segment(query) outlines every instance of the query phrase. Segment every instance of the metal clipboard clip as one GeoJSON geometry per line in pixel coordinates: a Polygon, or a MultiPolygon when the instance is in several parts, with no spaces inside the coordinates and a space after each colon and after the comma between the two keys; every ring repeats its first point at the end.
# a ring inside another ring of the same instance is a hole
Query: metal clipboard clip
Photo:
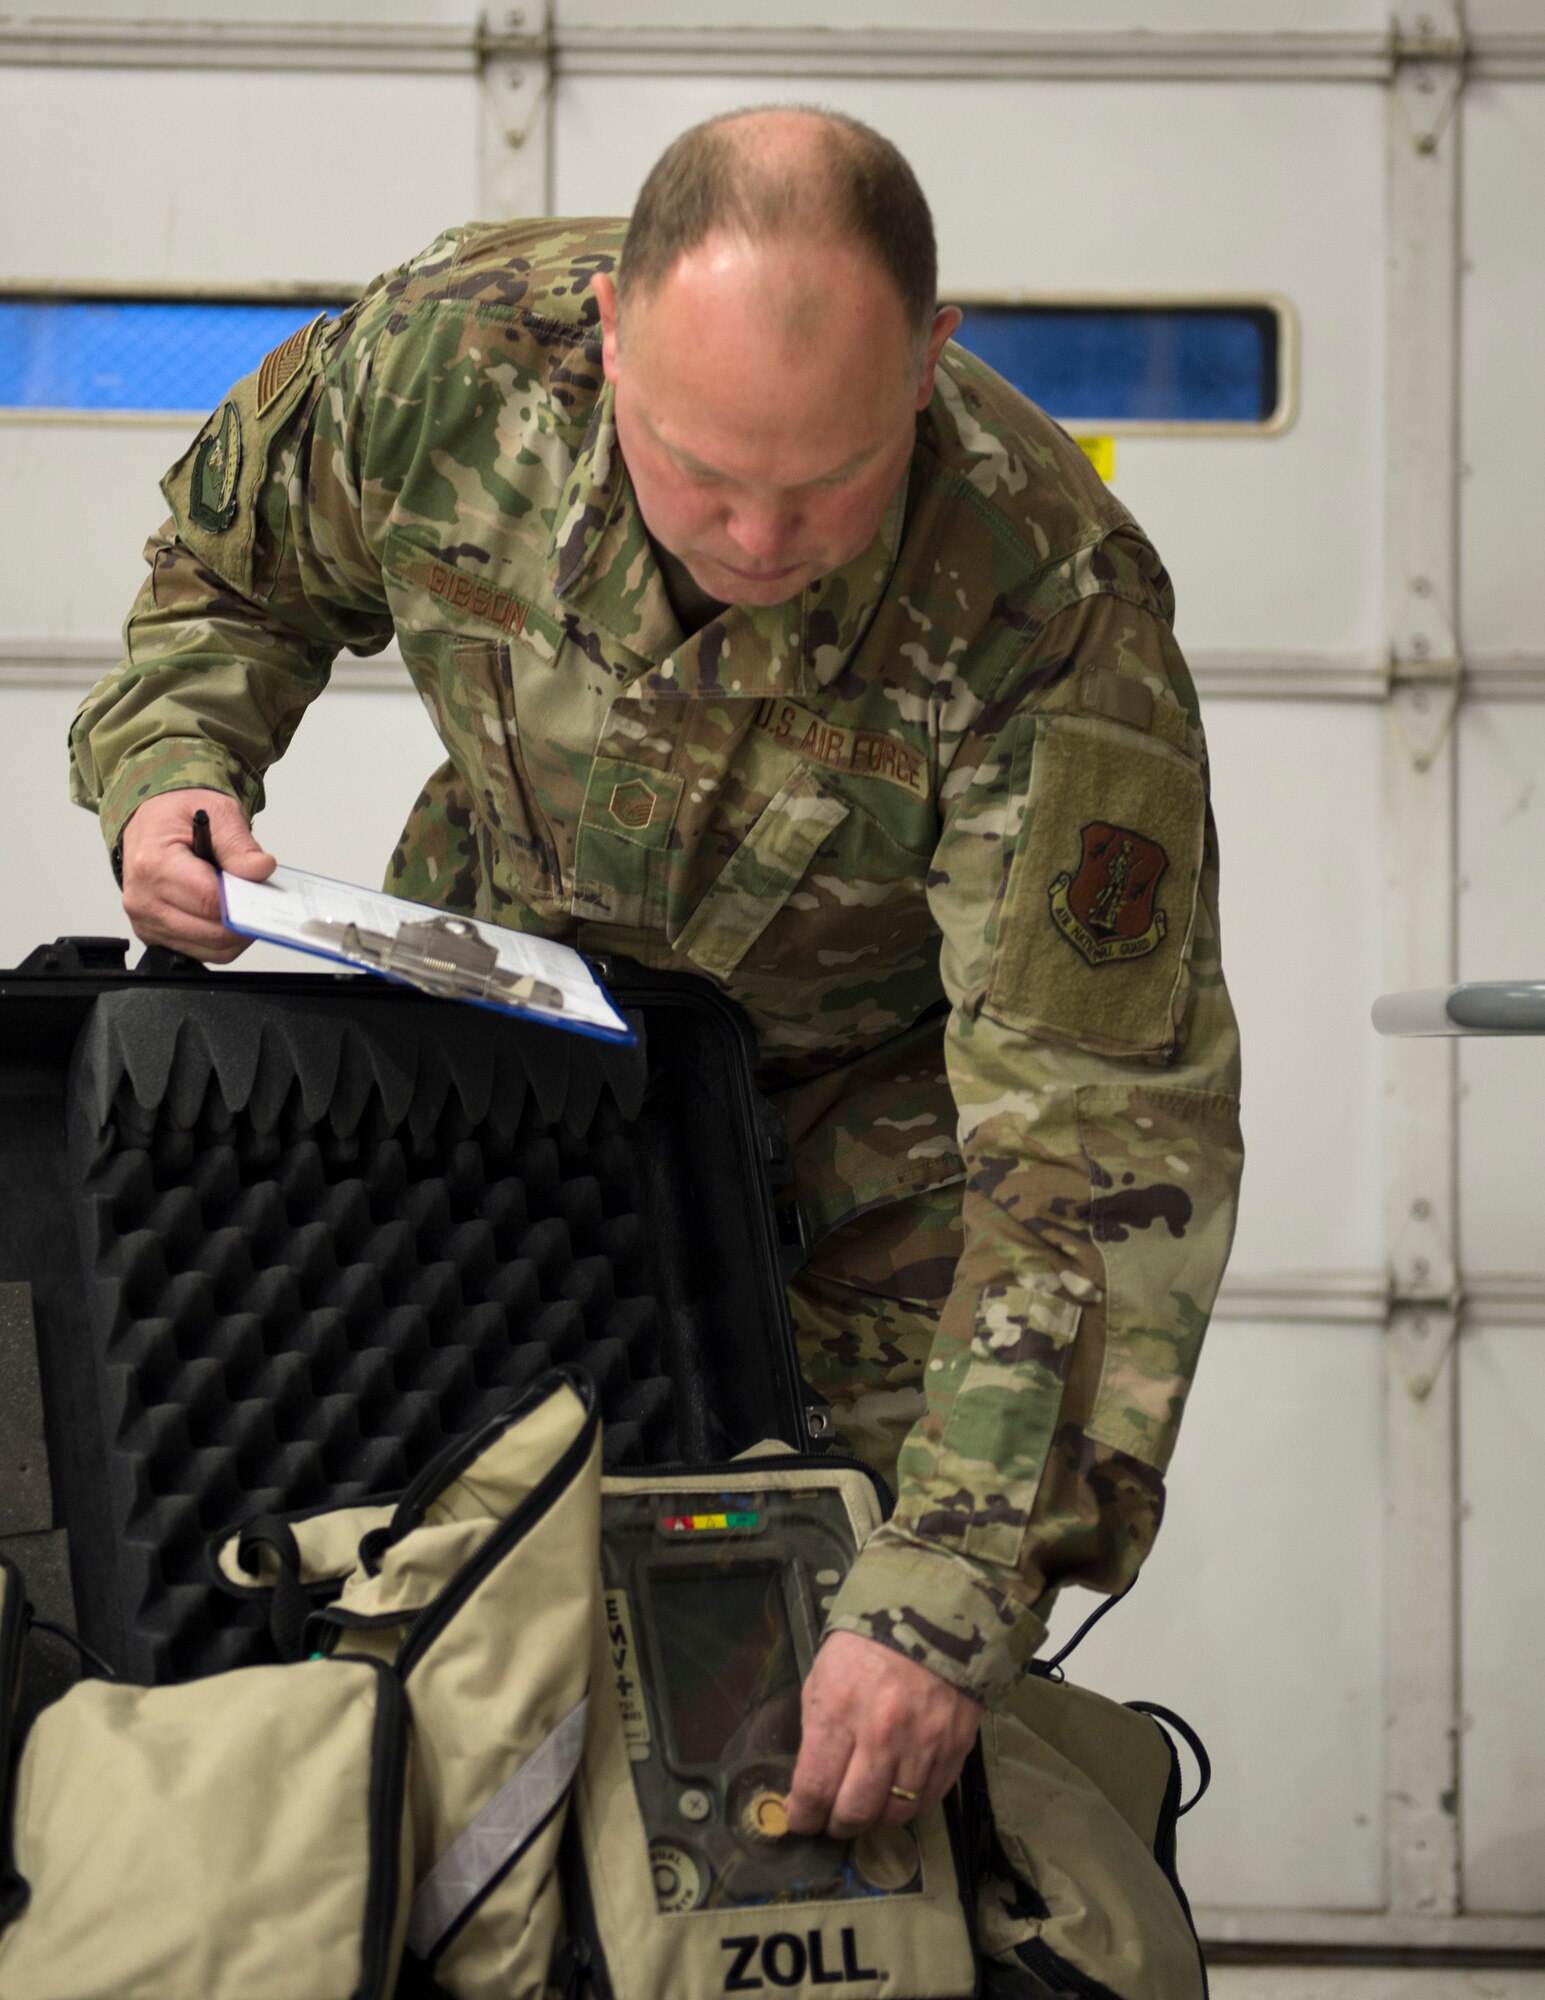
{"type": "Polygon", "coordinates": [[[355,924],[316,920],[305,927],[344,958],[399,978],[436,997],[490,1002],[500,1005],[564,1013],[564,995],[558,987],[531,974],[518,975],[500,966],[497,952],[468,920],[441,915],[423,923],[401,923],[394,937],[367,930],[355,924]]]}

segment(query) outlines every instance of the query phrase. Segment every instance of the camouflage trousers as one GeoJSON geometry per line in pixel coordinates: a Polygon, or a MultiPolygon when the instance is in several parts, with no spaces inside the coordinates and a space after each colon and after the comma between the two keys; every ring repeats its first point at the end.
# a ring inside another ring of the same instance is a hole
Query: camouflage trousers
{"type": "Polygon", "coordinates": [[[924,1408],[923,1377],[961,1243],[959,1182],[888,1204],[838,1228],[818,1244],[810,1264],[788,1287],[800,1362],[806,1382],[829,1403],[841,1448],[877,1471],[895,1491],[897,1452],[924,1408]]]}

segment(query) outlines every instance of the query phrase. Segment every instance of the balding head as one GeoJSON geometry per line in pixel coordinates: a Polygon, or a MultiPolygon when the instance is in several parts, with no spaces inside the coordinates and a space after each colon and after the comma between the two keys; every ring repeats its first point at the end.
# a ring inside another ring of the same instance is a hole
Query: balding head
{"type": "MultiPolygon", "coordinates": [[[[732,235],[755,245],[790,239],[843,246],[864,254],[891,280],[921,350],[934,322],[937,277],[935,239],[929,207],[907,161],[889,141],[856,119],[801,107],[769,107],[723,115],[687,131],[667,149],[648,176],[636,205],[620,259],[616,285],[621,305],[654,295],[681,259],[714,234],[732,235]]],[[[812,300],[787,301],[792,321],[808,315],[812,300]]]]}
{"type": "Polygon", "coordinates": [[[909,169],[888,142],[853,122],[800,109],[744,113],[695,129],[672,147],[649,178],[627,238],[617,280],[602,271],[592,279],[618,439],[639,511],[656,545],[677,559],[709,598],[755,606],[780,604],[857,556],[874,540],[908,470],[918,413],[928,402],[940,353],[960,315],[936,308],[932,222],[909,169]]]}

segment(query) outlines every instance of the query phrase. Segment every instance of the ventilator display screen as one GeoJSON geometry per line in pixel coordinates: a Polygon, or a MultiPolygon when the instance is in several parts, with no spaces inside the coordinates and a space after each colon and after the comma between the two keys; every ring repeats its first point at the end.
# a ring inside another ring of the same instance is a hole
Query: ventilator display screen
{"type": "MultiPolygon", "coordinates": [[[[787,1486],[762,1488],[749,1473],[726,1473],[676,1486],[645,1478],[636,1491],[602,1493],[605,1679],[613,1700],[607,1756],[626,1756],[647,1842],[656,1908],[675,1919],[706,1911],[763,1910],[783,1930],[775,1905],[834,1903],[923,1892],[923,1853],[913,1827],[880,1827],[851,1842],[793,1832],[787,1806],[800,1752],[802,1676],[809,1672],[827,1616],[856,1555],[853,1511],[837,1476],[811,1466],[787,1486]]],[[[827,1933],[789,1920],[787,1938],[810,1951],[810,1984],[833,1983],[854,1933],[840,1923],[827,1933]]],[[[794,1960],[774,1957],[754,1977],[772,1992],[794,1960]]],[[[933,1839],[950,1882],[942,1823],[932,1817],[933,1839]]],[[[626,1817],[613,1816],[620,1837],[626,1817]]]]}
{"type": "Polygon", "coordinates": [[[649,1577],[649,1594],[675,1759],[682,1766],[705,1767],[748,1755],[792,1754],[797,1750],[799,1670],[780,1573],[772,1564],[751,1568],[655,1569],[649,1577]]]}

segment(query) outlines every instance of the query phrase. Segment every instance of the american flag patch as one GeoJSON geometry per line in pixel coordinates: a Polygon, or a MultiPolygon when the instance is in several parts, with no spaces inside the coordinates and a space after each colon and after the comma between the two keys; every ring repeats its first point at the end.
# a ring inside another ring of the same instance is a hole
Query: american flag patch
{"type": "Polygon", "coordinates": [[[257,395],[257,415],[261,417],[294,378],[301,368],[318,327],[327,319],[327,313],[322,312],[303,328],[298,329],[263,359],[258,372],[257,395]]]}

